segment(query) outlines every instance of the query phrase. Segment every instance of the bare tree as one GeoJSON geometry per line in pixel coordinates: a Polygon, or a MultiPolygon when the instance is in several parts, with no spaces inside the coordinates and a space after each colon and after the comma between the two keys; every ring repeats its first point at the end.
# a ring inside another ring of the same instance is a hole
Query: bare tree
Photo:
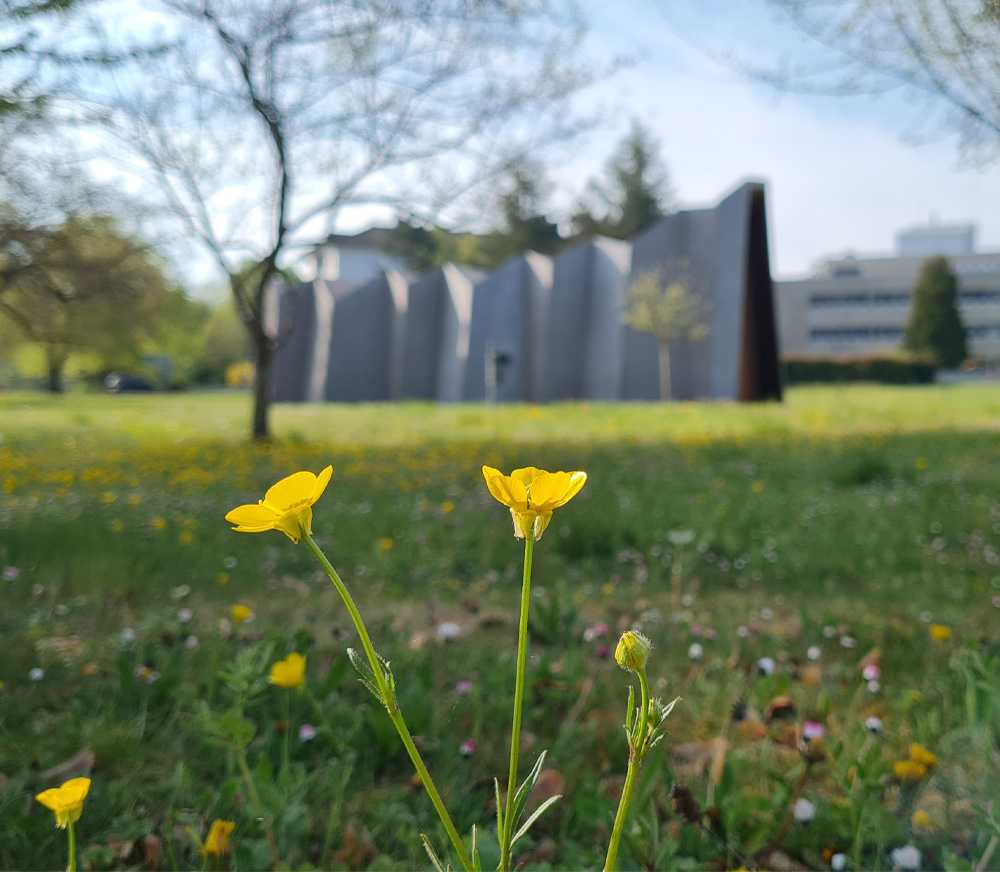
{"type": "Polygon", "coordinates": [[[784,62],[770,69],[737,64],[739,69],[785,90],[829,94],[877,94],[905,86],[945,110],[944,122],[961,135],[961,147],[967,156],[989,163],[1000,157],[1000,2],[989,0],[767,0],[779,9],[803,32],[831,50],[821,61],[784,62]]]}
{"type": "MultiPolygon", "coordinates": [[[[221,0],[159,0],[155,26],[146,21],[147,50],[140,63],[113,71],[78,91],[117,141],[115,160],[159,192],[160,202],[225,274],[255,355],[256,377],[252,437],[268,439],[272,360],[279,340],[266,312],[269,289],[293,248],[330,231],[337,211],[350,204],[392,203],[429,214],[520,159],[541,142],[568,133],[576,124],[566,110],[566,99],[589,77],[573,59],[582,26],[572,0],[221,0]],[[257,266],[241,271],[248,259],[257,266]]],[[[99,21],[105,35],[122,31],[105,9],[99,21]]],[[[141,46],[123,52],[108,42],[101,51],[141,56],[141,46]]]]}
{"type": "Polygon", "coordinates": [[[649,270],[639,275],[629,287],[622,318],[623,323],[640,332],[649,333],[657,338],[659,349],[660,393],[662,401],[669,401],[671,396],[670,342],[680,339],[697,342],[709,335],[709,325],[703,322],[707,307],[704,301],[692,291],[687,262],[677,261],[666,270],[649,270]]]}

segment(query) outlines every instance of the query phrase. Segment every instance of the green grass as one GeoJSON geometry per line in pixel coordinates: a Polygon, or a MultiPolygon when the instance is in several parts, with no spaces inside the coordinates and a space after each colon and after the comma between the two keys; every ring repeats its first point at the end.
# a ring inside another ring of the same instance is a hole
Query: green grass
{"type": "MultiPolygon", "coordinates": [[[[0,867],[53,869],[64,862],[64,841],[47,811],[25,801],[48,785],[41,773],[87,747],[95,753],[94,788],[78,827],[95,869],[143,864],[142,849],[108,859],[111,845],[156,836],[164,869],[201,866],[185,825],[203,833],[214,816],[236,821],[234,868],[265,868],[270,861],[231,754],[213,742],[198,704],[217,714],[236,704],[237,669],[258,672],[293,648],[309,656],[309,683],[334,727],[310,743],[292,742],[292,767],[282,774],[285,697],[274,688],[254,687],[243,710],[258,729],[249,753],[286,862],[294,866],[426,868],[419,832],[446,847],[429,802],[411,783],[408,761],[387,719],[371,707],[342,653],[353,642],[347,613],[306,552],[278,534],[233,534],[222,516],[292,471],[334,465],[333,481],[315,509],[315,534],[368,616],[377,648],[393,661],[403,709],[461,831],[494,822],[492,778],[506,772],[521,553],[505,510],[487,494],[479,467],[532,465],[589,472],[585,490],[557,513],[535,552],[532,658],[525,726],[535,740],[524,763],[546,747],[566,794],[523,846],[531,868],[600,867],[627,758],[621,726],[629,679],[600,648],[637,621],[655,642],[650,672],[655,694],[684,697],[671,718],[671,735],[647,767],[620,858],[621,868],[712,867],[749,859],[778,833],[803,763],[794,748],[795,727],[808,719],[825,723],[830,760],[812,768],[804,786],[817,818],[789,828],[781,849],[807,868],[828,868],[823,851],[860,852],[862,866],[891,868],[890,849],[912,842],[922,849],[925,867],[970,868],[986,850],[989,835],[975,806],[993,799],[1000,693],[996,600],[1000,590],[1000,392],[990,387],[886,388],[863,386],[793,389],[783,404],[572,405],[507,407],[403,405],[275,407],[273,445],[248,446],[246,395],[63,396],[0,394],[0,568],[16,567],[16,580],[0,582],[0,682],[0,867]],[[714,836],[682,822],[669,808],[672,779],[686,779],[701,802],[716,807],[714,836]],[[942,758],[929,779],[910,789],[893,782],[890,769],[917,740],[942,758]],[[671,607],[672,531],[684,527],[697,534],[683,556],[685,605],[671,607]],[[769,699],[789,694],[798,706],[792,724],[763,722],[769,699]],[[237,601],[253,608],[255,620],[223,639],[218,626],[237,601]],[[881,689],[872,694],[860,676],[859,660],[876,647],[880,650],[881,689]],[[701,764],[721,734],[728,742],[717,786],[701,764]],[[864,719],[874,714],[885,721],[885,735],[866,746],[864,719]],[[459,623],[463,636],[443,645],[434,631],[443,620],[459,623]],[[930,621],[954,630],[946,643],[930,642],[930,621]],[[759,657],[778,661],[774,675],[755,676],[759,657]],[[749,718],[730,723],[733,702],[745,703],[749,718]],[[584,641],[584,630],[604,622],[609,633],[584,641]],[[930,828],[914,827],[913,810],[927,811],[930,828]],[[457,754],[466,739],[478,742],[472,759],[457,754]],[[134,674],[144,666],[159,675],[152,684],[134,674]],[[126,626],[137,633],[134,646],[120,644],[126,626]],[[468,696],[453,690],[461,679],[474,682],[468,696]],[[694,642],[704,647],[702,660],[687,659],[694,642]]],[[[306,699],[292,697],[292,727],[317,718],[306,699]]]]}

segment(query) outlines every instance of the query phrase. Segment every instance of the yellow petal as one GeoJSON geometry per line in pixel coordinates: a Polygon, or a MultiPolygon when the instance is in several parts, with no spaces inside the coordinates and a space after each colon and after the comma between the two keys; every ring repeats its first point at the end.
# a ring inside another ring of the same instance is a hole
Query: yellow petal
{"type": "Polygon", "coordinates": [[[73,800],[74,804],[78,803],[82,803],[88,794],[91,784],[91,779],[84,777],[78,777],[63,783],[60,789],[66,792],[67,796],[73,800]]]}
{"type": "Polygon", "coordinates": [[[239,506],[225,516],[227,521],[241,527],[271,529],[278,516],[276,512],[266,506],[255,504],[239,506]]]}
{"type": "Polygon", "coordinates": [[[268,490],[264,497],[263,504],[280,514],[289,508],[298,504],[308,504],[317,484],[317,477],[310,471],[300,471],[279,481],[268,490]]]}
{"type": "Polygon", "coordinates": [[[325,490],[329,482],[332,475],[332,466],[328,466],[318,475],[313,490],[310,501],[311,506],[318,500],[325,490]]]}
{"type": "Polygon", "coordinates": [[[532,509],[542,512],[549,512],[565,504],[580,491],[586,481],[586,472],[557,472],[555,473],[546,473],[532,481],[530,489],[530,501],[532,509]]]}
{"type": "Polygon", "coordinates": [[[523,483],[515,479],[502,475],[498,475],[485,479],[490,492],[499,502],[515,511],[526,511],[528,507],[528,493],[523,483]]]}
{"type": "Polygon", "coordinates": [[[540,476],[549,474],[544,470],[533,467],[514,469],[510,477],[520,482],[530,489],[530,485],[540,476]]]}

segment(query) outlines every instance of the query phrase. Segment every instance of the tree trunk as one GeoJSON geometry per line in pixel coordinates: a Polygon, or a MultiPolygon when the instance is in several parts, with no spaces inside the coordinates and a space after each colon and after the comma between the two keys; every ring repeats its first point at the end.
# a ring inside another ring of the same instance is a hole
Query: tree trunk
{"type": "Polygon", "coordinates": [[[63,393],[63,388],[62,373],[63,365],[63,361],[54,362],[50,361],[48,366],[47,383],[47,390],[52,393],[63,393]]]}
{"type": "Polygon", "coordinates": [[[254,400],[252,430],[252,439],[259,442],[270,441],[269,418],[269,411],[272,398],[272,377],[273,347],[270,339],[264,332],[260,324],[256,322],[253,326],[253,333],[255,356],[254,400]]]}
{"type": "Polygon", "coordinates": [[[665,402],[670,401],[672,397],[671,388],[671,379],[669,349],[667,341],[661,341],[658,346],[659,354],[660,396],[661,401],[665,402]]]}

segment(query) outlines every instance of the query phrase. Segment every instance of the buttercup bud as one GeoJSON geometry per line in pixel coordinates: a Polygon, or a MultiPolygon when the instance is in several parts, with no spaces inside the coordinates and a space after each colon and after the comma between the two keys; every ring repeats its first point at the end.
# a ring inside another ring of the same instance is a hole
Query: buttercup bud
{"type": "Polygon", "coordinates": [[[641,634],[634,631],[626,631],[622,635],[616,649],[615,656],[618,665],[627,671],[638,672],[644,669],[652,646],[650,640],[641,634]]]}

